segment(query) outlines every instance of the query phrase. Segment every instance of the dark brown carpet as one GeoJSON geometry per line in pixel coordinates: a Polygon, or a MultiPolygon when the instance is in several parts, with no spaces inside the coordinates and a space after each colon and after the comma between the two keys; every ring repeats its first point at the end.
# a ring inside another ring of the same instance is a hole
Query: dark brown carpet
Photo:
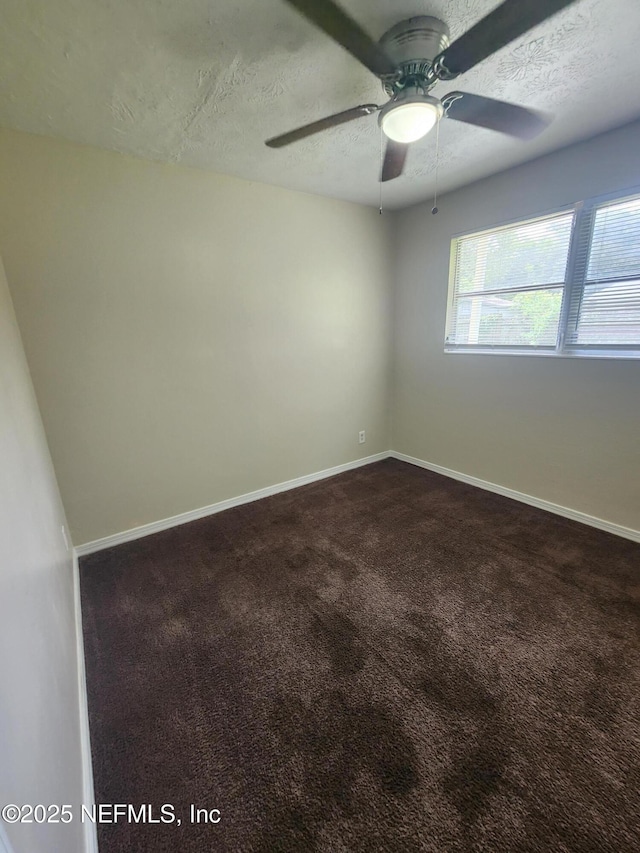
{"type": "Polygon", "coordinates": [[[524,851],[636,853],[640,848],[640,546],[390,459],[82,559],[81,573],[96,800],[103,803],[173,804],[182,825],[104,824],[99,833],[101,853],[207,853],[213,851],[323,851],[330,853],[382,851],[524,851]],[[219,825],[190,825],[190,804],[222,812],[219,825]]]}

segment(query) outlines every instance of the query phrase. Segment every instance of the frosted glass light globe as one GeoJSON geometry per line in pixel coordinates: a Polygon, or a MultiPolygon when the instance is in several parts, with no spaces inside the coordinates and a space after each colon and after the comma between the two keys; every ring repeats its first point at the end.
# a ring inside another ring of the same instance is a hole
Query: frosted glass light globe
{"type": "Polygon", "coordinates": [[[422,94],[416,95],[408,92],[399,95],[382,109],[379,120],[383,131],[388,138],[400,143],[411,143],[425,136],[434,126],[444,111],[439,100],[430,96],[422,94]]]}

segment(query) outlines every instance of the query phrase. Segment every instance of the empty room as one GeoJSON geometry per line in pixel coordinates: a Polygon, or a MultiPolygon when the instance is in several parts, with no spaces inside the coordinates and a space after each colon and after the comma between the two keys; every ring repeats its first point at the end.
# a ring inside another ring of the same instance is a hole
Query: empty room
{"type": "Polygon", "coordinates": [[[640,87],[640,5],[634,0],[140,0],[1,0],[0,16],[0,853],[635,853],[640,847],[640,87]]]}

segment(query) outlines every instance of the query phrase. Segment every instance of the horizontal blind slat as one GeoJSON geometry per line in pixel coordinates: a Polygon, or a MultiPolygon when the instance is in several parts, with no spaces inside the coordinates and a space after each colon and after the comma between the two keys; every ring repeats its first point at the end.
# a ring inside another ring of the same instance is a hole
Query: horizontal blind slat
{"type": "Polygon", "coordinates": [[[456,242],[453,301],[449,327],[448,344],[486,346],[556,346],[574,212],[569,211],[490,231],[458,238],[456,242]]]}
{"type": "Polygon", "coordinates": [[[640,196],[596,205],[593,210],[590,240],[583,236],[580,247],[580,262],[584,271],[584,285],[574,309],[573,335],[570,342],[579,345],[640,345],[640,196]]]}

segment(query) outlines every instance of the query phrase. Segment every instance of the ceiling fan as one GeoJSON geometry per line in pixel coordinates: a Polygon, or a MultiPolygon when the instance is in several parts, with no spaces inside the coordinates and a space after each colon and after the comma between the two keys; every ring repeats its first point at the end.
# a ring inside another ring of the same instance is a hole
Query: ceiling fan
{"type": "Polygon", "coordinates": [[[391,28],[376,42],[344,11],[332,0],[285,0],[346,50],[379,78],[390,100],[385,105],[364,104],[324,118],[268,140],[265,145],[274,148],[282,147],[311,135],[373,113],[379,113],[378,121],[388,140],[380,180],[386,181],[399,177],[402,173],[410,143],[424,137],[442,117],[498,131],[522,139],[531,139],[545,129],[550,119],[541,113],[513,104],[478,95],[454,91],[439,100],[428,93],[439,81],[453,80],[510,42],[569,5],[576,0],[506,0],[451,44],[447,25],[436,17],[420,16],[401,21],[391,28]]]}

